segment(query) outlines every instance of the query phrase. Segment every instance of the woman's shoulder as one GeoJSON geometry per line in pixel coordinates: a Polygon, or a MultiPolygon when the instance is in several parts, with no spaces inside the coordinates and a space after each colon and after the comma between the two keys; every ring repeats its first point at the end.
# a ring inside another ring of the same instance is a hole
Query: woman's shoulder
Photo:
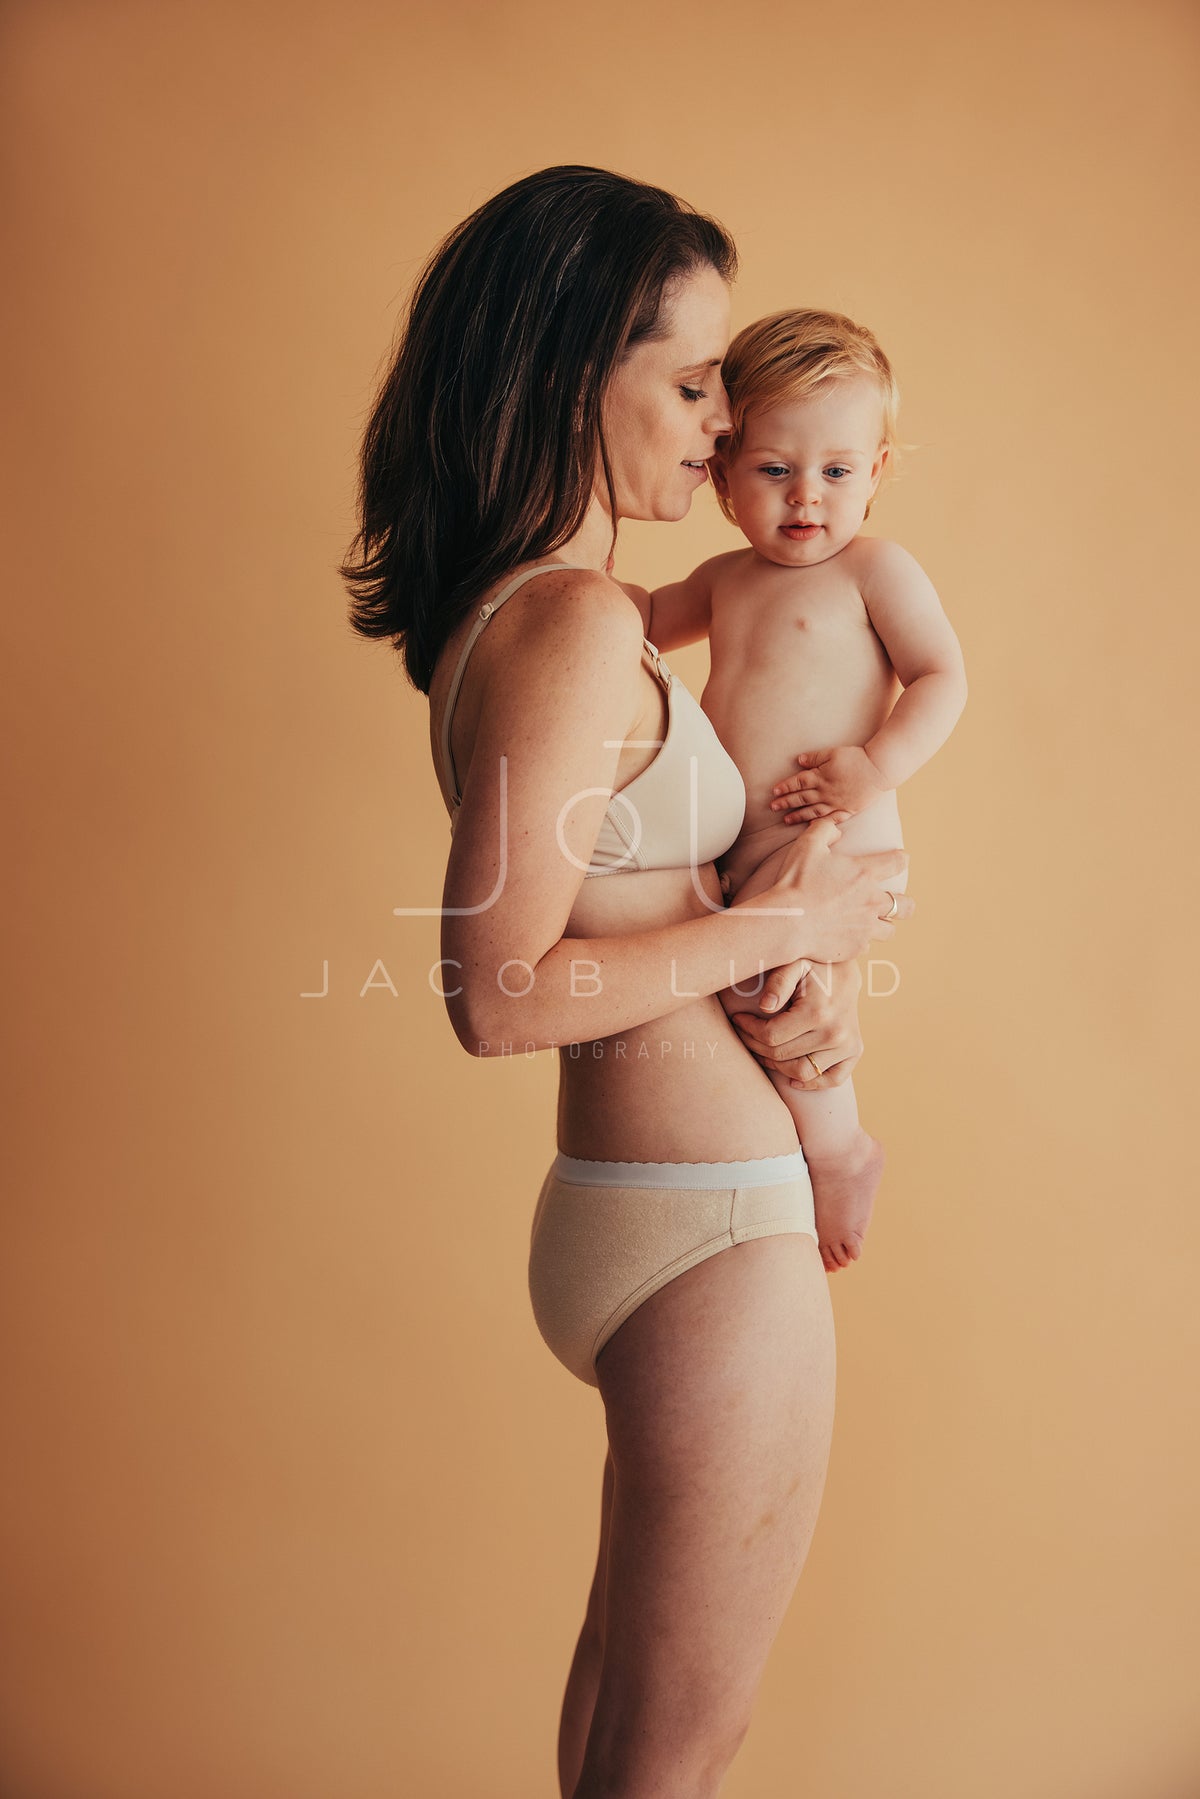
{"type": "Polygon", "coordinates": [[[442,718],[455,670],[468,712],[478,703],[470,694],[482,695],[489,712],[512,717],[566,685],[622,716],[636,701],[636,688],[642,663],[643,621],[636,604],[605,571],[561,565],[530,576],[500,605],[496,600],[523,570],[514,570],[483,592],[443,646],[436,663],[428,697],[433,718],[442,718]],[[490,605],[491,609],[480,628],[480,615],[490,605]]]}
{"type": "Polygon", "coordinates": [[[543,565],[535,575],[530,572],[537,564],[513,571],[494,585],[481,604],[491,602],[517,579],[522,583],[491,617],[492,630],[504,618],[507,629],[501,634],[524,655],[547,660],[566,653],[578,664],[607,661],[610,656],[637,659],[643,639],[643,619],[635,602],[605,570],[564,565],[543,565]]]}

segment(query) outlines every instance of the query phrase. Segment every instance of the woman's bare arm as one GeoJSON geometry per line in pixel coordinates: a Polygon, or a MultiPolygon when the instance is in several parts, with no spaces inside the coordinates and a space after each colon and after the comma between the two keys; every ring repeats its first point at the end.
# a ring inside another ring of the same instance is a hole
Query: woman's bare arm
{"type": "MultiPolygon", "coordinates": [[[[677,1010],[689,1001],[811,952],[823,957],[821,930],[836,912],[836,895],[827,883],[813,894],[821,903],[800,916],[798,892],[762,901],[795,908],[792,916],[722,910],[650,931],[597,938],[563,938],[612,790],[621,744],[636,717],[643,621],[617,585],[598,573],[564,570],[561,577],[541,577],[533,603],[502,610],[474,651],[488,649],[484,698],[447,868],[441,927],[448,1011],[458,1039],[472,1055],[500,1054],[504,1044],[541,1048],[606,1036],[677,1010]]],[[[851,929],[860,937],[866,928],[861,894],[851,929]]],[[[879,922],[869,934],[890,937],[895,926],[879,922]]]]}

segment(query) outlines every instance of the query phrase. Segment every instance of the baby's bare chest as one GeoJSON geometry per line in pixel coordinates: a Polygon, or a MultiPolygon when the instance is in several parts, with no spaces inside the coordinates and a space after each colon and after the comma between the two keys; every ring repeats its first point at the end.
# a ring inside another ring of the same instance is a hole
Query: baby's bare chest
{"type": "Polygon", "coordinates": [[[857,583],[846,574],[816,567],[810,570],[772,571],[777,578],[729,578],[718,584],[713,596],[710,648],[713,678],[781,684],[793,690],[812,684],[825,688],[831,681],[844,689],[861,691],[863,686],[873,687],[891,675],[890,664],[857,583]]]}

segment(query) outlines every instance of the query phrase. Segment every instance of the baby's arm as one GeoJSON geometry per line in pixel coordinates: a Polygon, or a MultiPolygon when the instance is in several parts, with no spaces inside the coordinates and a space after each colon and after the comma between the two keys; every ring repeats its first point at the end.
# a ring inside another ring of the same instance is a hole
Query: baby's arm
{"type": "Polygon", "coordinates": [[[839,746],[807,752],[796,759],[802,772],[775,785],[776,798],[771,809],[784,814],[783,822],[800,822],[832,813],[836,820],[863,809],[877,794],[898,787],[928,761],[949,737],[966,703],[967,685],[961,648],[931,581],[917,562],[901,545],[885,540],[860,540],[865,554],[860,589],[868,614],[904,689],[884,723],[863,746],[839,746]]]}
{"type": "Polygon", "coordinates": [[[622,582],[618,583],[637,605],[642,615],[646,637],[663,653],[695,642],[708,635],[711,619],[711,570],[716,558],[709,558],[683,580],[658,587],[651,593],[644,588],[622,582]]]}
{"type": "Polygon", "coordinates": [[[900,544],[874,539],[861,591],[867,610],[904,690],[884,724],[863,747],[889,787],[897,787],[924,765],[948,739],[966,704],[967,684],[961,647],[930,579],[915,559],[900,544]]]}

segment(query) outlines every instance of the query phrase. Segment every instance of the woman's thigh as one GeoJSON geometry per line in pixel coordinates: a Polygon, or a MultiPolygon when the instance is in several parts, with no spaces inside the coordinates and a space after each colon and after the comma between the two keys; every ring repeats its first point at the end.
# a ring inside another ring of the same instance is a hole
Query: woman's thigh
{"type": "Polygon", "coordinates": [[[644,1301],[610,1338],[594,1364],[605,1409],[614,1473],[605,1584],[603,1665],[589,1754],[626,1779],[653,1779],[655,1771],[732,1753],[748,1723],[764,1665],[808,1553],[824,1488],[834,1417],[835,1339],[827,1279],[814,1238],[795,1233],[758,1238],[725,1249],[683,1273],[644,1301]]]}

